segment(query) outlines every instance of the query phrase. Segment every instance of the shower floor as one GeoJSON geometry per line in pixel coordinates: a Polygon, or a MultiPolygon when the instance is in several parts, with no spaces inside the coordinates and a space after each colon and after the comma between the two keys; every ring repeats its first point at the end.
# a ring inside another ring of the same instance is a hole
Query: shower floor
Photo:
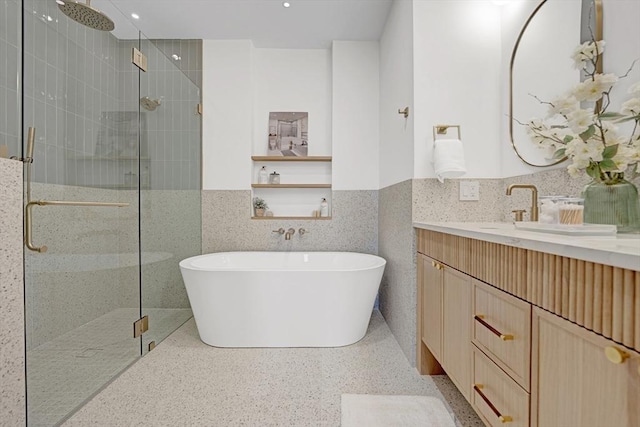
{"type": "Polygon", "coordinates": [[[193,319],[187,322],[150,353],[125,372],[64,423],[64,427],[107,426],[186,426],[228,427],[235,426],[259,427],[272,426],[294,427],[340,426],[342,393],[365,394],[435,396],[443,401],[459,427],[484,427],[471,407],[446,376],[420,376],[415,368],[410,366],[380,312],[374,311],[365,337],[356,344],[335,348],[218,348],[205,345],[200,339],[193,319]]]}
{"type": "MultiPolygon", "coordinates": [[[[132,322],[138,317],[139,309],[133,308],[125,308],[112,311],[27,352],[27,381],[28,425],[35,427],[53,426],[59,423],[73,411],[85,402],[140,356],[140,338],[132,338],[132,322]]],[[[158,342],[167,336],[192,316],[190,309],[145,309],[145,314],[150,316],[150,330],[143,335],[143,346],[154,340],[158,342]]]]}

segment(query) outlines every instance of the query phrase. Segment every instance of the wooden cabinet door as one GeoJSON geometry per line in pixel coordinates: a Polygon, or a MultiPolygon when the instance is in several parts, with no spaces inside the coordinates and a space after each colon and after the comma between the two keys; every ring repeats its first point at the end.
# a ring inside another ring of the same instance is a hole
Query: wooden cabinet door
{"type": "Polygon", "coordinates": [[[419,255],[419,276],[422,288],[421,297],[422,306],[421,309],[421,338],[436,359],[442,361],[442,265],[433,260],[423,255],[419,255]]]}
{"type": "Polygon", "coordinates": [[[442,329],[443,337],[442,357],[440,360],[445,371],[468,401],[470,400],[471,384],[471,363],[472,359],[471,338],[471,312],[471,300],[472,290],[471,277],[445,266],[443,270],[443,285],[442,289],[443,299],[443,325],[442,329]]]}
{"type": "Polygon", "coordinates": [[[628,427],[640,425],[640,355],[594,333],[538,308],[534,308],[533,327],[532,380],[532,426],[575,427],[601,427],[605,426],[628,427]],[[606,347],[616,347],[630,357],[617,364],[613,363],[606,358],[605,351],[606,347]]]}

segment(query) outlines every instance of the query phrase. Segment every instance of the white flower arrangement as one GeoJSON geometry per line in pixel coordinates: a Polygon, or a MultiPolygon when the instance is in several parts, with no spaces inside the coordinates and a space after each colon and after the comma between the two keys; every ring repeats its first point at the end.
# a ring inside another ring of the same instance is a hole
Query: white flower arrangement
{"type": "Polygon", "coordinates": [[[560,159],[567,156],[571,163],[567,168],[570,175],[576,177],[584,170],[594,180],[614,184],[624,177],[624,173],[630,166],[635,176],[640,158],[640,82],[633,84],[629,91],[632,97],[623,103],[619,112],[607,111],[611,104],[610,95],[611,91],[620,78],[626,77],[631,69],[623,76],[597,73],[597,66],[605,45],[604,41],[591,41],[579,45],[572,56],[575,68],[585,71],[587,78],[563,95],[549,102],[539,101],[549,106],[547,119],[533,119],[527,123],[527,131],[533,142],[539,146],[554,151],[553,158],[560,159]],[[622,135],[617,125],[626,122],[634,122],[629,136],[622,135]]]}

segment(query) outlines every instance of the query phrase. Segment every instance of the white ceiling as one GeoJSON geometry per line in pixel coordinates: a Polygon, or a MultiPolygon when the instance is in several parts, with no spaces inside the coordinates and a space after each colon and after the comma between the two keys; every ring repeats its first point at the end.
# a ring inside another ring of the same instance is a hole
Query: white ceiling
{"type": "Polygon", "coordinates": [[[117,24],[113,34],[119,38],[135,38],[137,34],[130,21],[149,38],[156,39],[251,39],[256,47],[283,48],[328,48],[333,40],[379,40],[393,0],[288,0],[292,7],[286,8],[282,6],[283,0],[93,0],[91,5],[107,14],[117,24]],[[137,21],[131,18],[131,12],[141,16],[137,21]]]}

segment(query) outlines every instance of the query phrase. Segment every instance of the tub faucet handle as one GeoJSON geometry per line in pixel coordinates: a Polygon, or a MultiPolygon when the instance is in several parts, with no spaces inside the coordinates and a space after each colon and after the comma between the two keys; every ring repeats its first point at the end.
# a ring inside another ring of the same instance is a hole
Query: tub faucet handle
{"type": "Polygon", "coordinates": [[[303,228],[300,228],[298,231],[298,232],[300,235],[301,236],[309,232],[303,228]]]}
{"type": "Polygon", "coordinates": [[[276,233],[277,233],[281,235],[285,233],[285,232],[284,228],[279,228],[278,230],[274,230],[271,232],[276,233]]]}

